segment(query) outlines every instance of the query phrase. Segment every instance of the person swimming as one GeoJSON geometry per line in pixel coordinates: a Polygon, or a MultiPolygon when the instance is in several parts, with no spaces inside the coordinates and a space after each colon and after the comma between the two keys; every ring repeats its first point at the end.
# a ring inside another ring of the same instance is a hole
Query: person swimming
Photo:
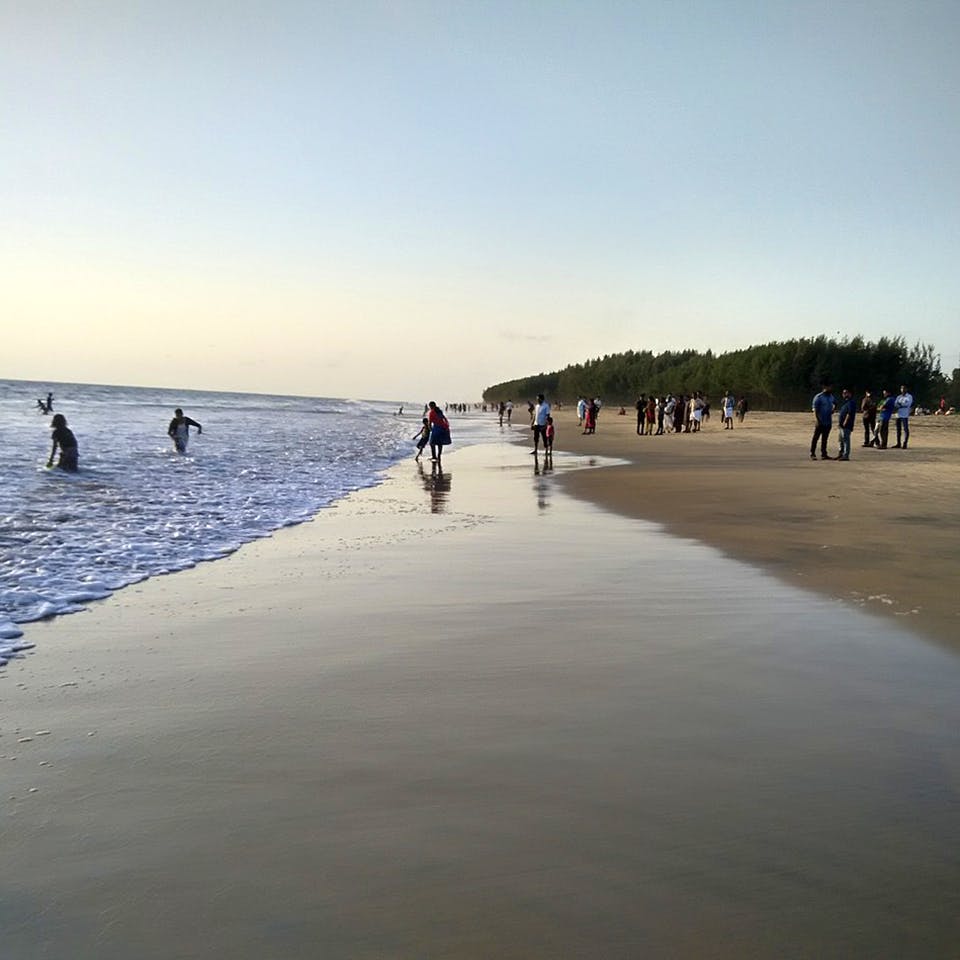
{"type": "Polygon", "coordinates": [[[201,424],[184,415],[181,408],[175,408],[175,415],[168,428],[168,435],[172,438],[176,451],[182,454],[186,452],[189,439],[189,426],[195,426],[199,435],[203,433],[201,424]]]}

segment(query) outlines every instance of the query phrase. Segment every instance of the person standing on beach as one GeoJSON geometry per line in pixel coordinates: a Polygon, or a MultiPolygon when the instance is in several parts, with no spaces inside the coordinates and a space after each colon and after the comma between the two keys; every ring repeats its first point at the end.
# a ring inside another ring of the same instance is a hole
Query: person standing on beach
{"type": "Polygon", "coordinates": [[[656,435],[664,435],[664,430],[665,406],[666,402],[664,397],[659,397],[656,404],[657,424],[656,435]]]}
{"type": "Polygon", "coordinates": [[[873,446],[876,441],[875,436],[877,413],[877,402],[872,396],[872,391],[866,390],[860,407],[862,424],[864,431],[864,441],[862,447],[867,448],[873,446]]]}
{"type": "Polygon", "coordinates": [[[722,420],[724,424],[724,429],[733,429],[733,423],[735,404],[734,396],[731,391],[727,391],[722,400],[722,420]]]}
{"type": "Polygon", "coordinates": [[[184,415],[181,408],[176,408],[174,417],[168,427],[168,434],[173,441],[177,453],[182,454],[186,453],[189,437],[189,426],[196,427],[198,435],[203,433],[201,424],[184,415]]]}
{"type": "Polygon", "coordinates": [[[663,414],[666,425],[667,432],[672,432],[674,423],[674,414],[677,401],[672,394],[668,394],[666,400],[665,404],[662,409],[663,414]]]}
{"type": "Polygon", "coordinates": [[[691,416],[691,424],[693,432],[700,432],[704,409],[705,404],[702,395],[701,391],[696,391],[693,398],[691,416]]]}
{"type": "Polygon", "coordinates": [[[905,385],[901,385],[899,395],[895,398],[896,419],[896,433],[897,439],[896,448],[907,449],[909,438],[909,419],[913,405],[913,397],[905,385]],[[904,435],[901,444],[901,433],[904,435]]]}
{"type": "Polygon", "coordinates": [[[68,472],[78,472],[78,444],[72,431],[68,428],[66,418],[61,414],[55,414],[51,423],[52,431],[52,444],[50,456],[47,463],[47,467],[52,469],[54,457],[59,446],[60,454],[57,467],[68,472]]]}
{"type": "Polygon", "coordinates": [[[687,404],[685,395],[682,393],[678,395],[674,409],[674,433],[678,435],[683,433],[684,427],[686,420],[686,406],[687,404]]]}
{"type": "Polygon", "coordinates": [[[506,403],[506,409],[507,421],[509,427],[512,422],[512,414],[513,406],[512,401],[508,399],[506,403]]]}
{"type": "Polygon", "coordinates": [[[595,401],[592,397],[587,404],[585,412],[583,435],[595,433],[597,409],[595,401]]]}
{"type": "Polygon", "coordinates": [[[533,411],[531,428],[533,432],[534,449],[530,452],[534,455],[538,452],[540,439],[543,438],[544,448],[547,448],[546,433],[547,422],[550,416],[551,410],[550,404],[546,400],[542,393],[537,395],[537,403],[533,411]]]}
{"type": "Polygon", "coordinates": [[[501,428],[503,425],[503,421],[506,408],[505,402],[501,400],[498,405],[499,425],[501,428]]]}
{"type": "Polygon", "coordinates": [[[578,425],[582,427],[583,425],[586,414],[587,403],[584,397],[580,396],[578,399],[577,405],[578,425]]]}
{"type": "Polygon", "coordinates": [[[851,435],[855,425],[857,404],[850,389],[845,388],[841,391],[843,400],[838,413],[838,428],[840,432],[839,445],[839,461],[849,461],[851,448],[851,435]]]}
{"type": "Polygon", "coordinates": [[[656,418],[656,400],[652,394],[648,399],[645,406],[645,435],[653,435],[654,425],[656,418]]]}
{"type": "Polygon", "coordinates": [[[433,462],[440,463],[442,456],[442,446],[450,444],[451,440],[450,436],[449,423],[441,410],[434,401],[429,401],[428,406],[429,413],[427,419],[431,427],[429,438],[433,462]]]}
{"type": "Polygon", "coordinates": [[[883,398],[880,403],[878,412],[879,416],[879,422],[878,439],[874,444],[880,449],[886,449],[888,445],[889,426],[890,420],[895,412],[896,406],[895,399],[892,395],[889,390],[883,389],[883,398]]]}
{"type": "Polygon", "coordinates": [[[816,461],[816,446],[820,440],[821,460],[830,460],[835,459],[828,454],[827,442],[832,426],[832,420],[835,404],[832,392],[832,385],[824,384],[821,391],[813,398],[812,407],[816,423],[810,449],[810,458],[816,461]]]}
{"type": "Polygon", "coordinates": [[[635,403],[635,407],[637,414],[637,418],[636,431],[637,435],[642,435],[644,431],[645,414],[646,406],[646,394],[641,394],[635,403]]]}
{"type": "Polygon", "coordinates": [[[548,457],[552,457],[553,447],[555,432],[554,421],[552,416],[548,416],[544,434],[545,454],[548,457]]]}

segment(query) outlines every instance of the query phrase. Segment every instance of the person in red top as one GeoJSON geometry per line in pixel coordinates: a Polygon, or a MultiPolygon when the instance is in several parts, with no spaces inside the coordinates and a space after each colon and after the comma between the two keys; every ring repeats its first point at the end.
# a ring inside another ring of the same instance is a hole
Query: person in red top
{"type": "Polygon", "coordinates": [[[656,416],[656,401],[655,397],[651,395],[647,402],[645,409],[645,435],[653,435],[656,416]]]}
{"type": "Polygon", "coordinates": [[[431,427],[430,438],[430,444],[433,461],[440,464],[442,455],[442,447],[451,443],[449,424],[442,411],[433,400],[428,403],[429,412],[427,418],[431,427]]]}
{"type": "Polygon", "coordinates": [[[552,416],[547,416],[547,422],[544,435],[545,453],[548,456],[552,456],[553,445],[555,434],[554,422],[552,416]]]}

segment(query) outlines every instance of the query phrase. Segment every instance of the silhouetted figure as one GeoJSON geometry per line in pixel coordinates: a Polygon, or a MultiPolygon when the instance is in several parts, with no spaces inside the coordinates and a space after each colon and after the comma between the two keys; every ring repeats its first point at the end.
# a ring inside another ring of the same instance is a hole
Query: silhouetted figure
{"type": "Polygon", "coordinates": [[[182,454],[186,452],[189,439],[189,426],[196,427],[198,434],[203,433],[201,424],[184,415],[181,408],[176,408],[175,415],[168,428],[168,435],[172,438],[176,451],[182,454]]]}
{"type": "Polygon", "coordinates": [[[76,472],[78,468],[78,447],[76,439],[72,431],[68,428],[66,418],[61,414],[56,414],[51,424],[52,428],[52,446],[50,456],[47,464],[48,468],[53,467],[54,457],[59,447],[60,453],[57,467],[68,472],[76,472]]]}

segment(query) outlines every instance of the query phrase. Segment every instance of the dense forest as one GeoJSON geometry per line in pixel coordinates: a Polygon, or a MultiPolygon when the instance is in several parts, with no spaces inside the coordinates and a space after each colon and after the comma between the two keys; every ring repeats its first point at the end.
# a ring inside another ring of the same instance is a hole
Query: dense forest
{"type": "Polygon", "coordinates": [[[738,397],[748,397],[753,409],[784,410],[805,410],[822,383],[829,382],[838,388],[849,386],[859,397],[865,389],[897,391],[901,383],[909,386],[918,404],[933,407],[944,394],[953,405],[960,405],[960,370],[955,370],[952,381],[941,373],[939,359],[931,345],[908,346],[902,338],[884,338],[869,343],[859,336],[839,341],[822,337],[769,343],[721,354],[691,350],[654,354],[648,351],[612,354],[549,373],[543,373],[490,386],[483,392],[484,401],[527,400],[541,392],[553,399],[569,402],[580,396],[600,397],[608,404],[631,404],[641,393],[661,395],[703,391],[708,398],[718,398],[730,390],[738,397]]]}

